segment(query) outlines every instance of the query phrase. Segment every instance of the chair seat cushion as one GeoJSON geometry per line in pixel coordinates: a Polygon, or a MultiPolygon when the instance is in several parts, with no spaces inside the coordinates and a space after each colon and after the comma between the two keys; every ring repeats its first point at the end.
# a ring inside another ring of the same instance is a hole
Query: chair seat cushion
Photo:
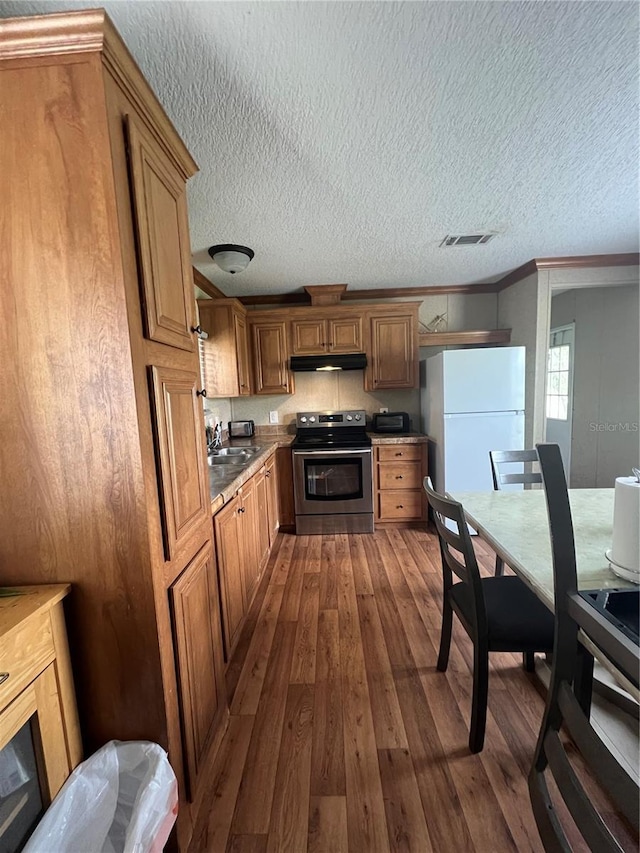
{"type": "MultiPolygon", "coordinates": [[[[553,651],[554,621],[553,614],[519,578],[515,576],[481,578],[487,616],[489,651],[532,651],[549,652],[553,651]]],[[[465,583],[457,583],[450,589],[450,597],[452,605],[461,612],[467,623],[472,624],[473,599],[469,586],[465,583]]]]}

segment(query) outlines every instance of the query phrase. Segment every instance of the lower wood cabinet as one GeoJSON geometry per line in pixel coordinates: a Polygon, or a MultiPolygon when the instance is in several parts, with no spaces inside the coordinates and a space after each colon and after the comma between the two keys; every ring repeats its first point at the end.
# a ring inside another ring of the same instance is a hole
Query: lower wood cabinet
{"type": "Polygon", "coordinates": [[[217,555],[226,661],[230,658],[269,556],[278,526],[278,518],[275,486],[275,453],[267,461],[264,466],[239,489],[237,493],[214,517],[213,521],[217,555]]]}
{"type": "Polygon", "coordinates": [[[56,795],[73,769],[82,760],[82,750],[64,619],[62,601],[71,589],[68,585],[21,587],[21,595],[0,598],[0,753],[2,789],[0,793],[0,850],[20,850],[42,812],[56,795]]]}
{"type": "Polygon", "coordinates": [[[278,483],[278,505],[279,521],[280,527],[289,530],[294,530],[295,526],[295,513],[292,456],[292,450],[287,447],[277,448],[276,455],[276,460],[278,483]]]}
{"type": "Polygon", "coordinates": [[[194,799],[200,772],[213,737],[218,728],[219,719],[226,707],[223,659],[218,639],[220,635],[218,591],[217,587],[215,558],[209,541],[190,563],[170,588],[170,601],[172,611],[180,709],[187,769],[188,799],[194,799]]]}
{"type": "Polygon", "coordinates": [[[278,470],[276,462],[276,456],[275,454],[267,460],[265,467],[265,473],[267,501],[268,535],[269,549],[273,546],[280,525],[278,481],[278,470]]]}
{"type": "Polygon", "coordinates": [[[423,487],[423,480],[427,473],[426,444],[399,444],[378,445],[374,447],[375,515],[375,523],[400,525],[426,521],[426,499],[423,487]]]}

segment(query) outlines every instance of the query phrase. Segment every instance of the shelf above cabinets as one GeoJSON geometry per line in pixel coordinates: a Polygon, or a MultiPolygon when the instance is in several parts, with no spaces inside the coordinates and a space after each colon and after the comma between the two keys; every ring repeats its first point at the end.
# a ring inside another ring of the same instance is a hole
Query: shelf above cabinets
{"type": "Polygon", "coordinates": [[[439,346],[472,345],[497,344],[509,344],[511,339],[511,329],[498,329],[494,330],[475,330],[426,333],[420,333],[418,337],[420,347],[439,346]]]}

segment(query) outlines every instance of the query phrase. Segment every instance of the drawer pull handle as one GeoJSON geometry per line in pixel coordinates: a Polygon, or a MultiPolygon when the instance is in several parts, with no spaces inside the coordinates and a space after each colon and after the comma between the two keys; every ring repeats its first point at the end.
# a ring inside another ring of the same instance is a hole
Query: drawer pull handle
{"type": "Polygon", "coordinates": [[[9,679],[11,673],[7,672],[0,672],[0,684],[2,684],[9,679]]]}

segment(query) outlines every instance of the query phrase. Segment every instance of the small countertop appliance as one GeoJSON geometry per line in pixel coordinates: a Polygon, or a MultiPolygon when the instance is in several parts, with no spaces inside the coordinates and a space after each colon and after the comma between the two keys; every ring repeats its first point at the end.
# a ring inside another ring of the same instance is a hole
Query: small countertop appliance
{"type": "Polygon", "coordinates": [[[228,422],[228,438],[244,438],[253,436],[255,431],[255,425],[253,420],[244,420],[240,421],[232,421],[228,422]]]}

